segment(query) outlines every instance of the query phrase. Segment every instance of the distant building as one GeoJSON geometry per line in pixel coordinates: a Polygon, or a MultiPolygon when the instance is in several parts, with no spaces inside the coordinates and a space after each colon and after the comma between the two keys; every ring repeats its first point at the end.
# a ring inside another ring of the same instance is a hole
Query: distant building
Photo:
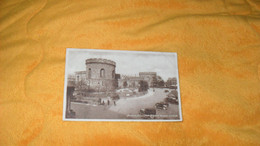
{"type": "Polygon", "coordinates": [[[145,80],[144,79],[140,77],[128,76],[124,76],[123,78],[118,80],[118,87],[120,88],[124,88],[126,84],[126,87],[137,88],[139,87],[139,83],[141,80],[145,80]]]}
{"type": "Polygon", "coordinates": [[[149,87],[153,87],[154,79],[157,77],[156,72],[141,72],[140,71],[139,76],[126,76],[128,75],[122,76],[122,78],[118,80],[118,84],[119,88],[123,88],[124,86],[124,84],[128,86],[126,87],[137,87],[139,86],[139,82],[142,80],[143,80],[147,82],[149,87]]]}
{"type": "Polygon", "coordinates": [[[69,74],[67,79],[68,79],[67,83],[68,82],[67,86],[71,86],[75,87],[75,75],[69,74]]]}
{"type": "Polygon", "coordinates": [[[157,76],[156,72],[141,72],[140,71],[139,76],[145,80],[147,82],[148,82],[149,87],[152,87],[153,86],[154,80],[157,76]]]}
{"type": "Polygon", "coordinates": [[[75,79],[74,79],[76,84],[78,85],[84,83],[82,82],[86,80],[86,71],[78,71],[76,72],[75,73],[75,77],[74,75],[75,79]]]}

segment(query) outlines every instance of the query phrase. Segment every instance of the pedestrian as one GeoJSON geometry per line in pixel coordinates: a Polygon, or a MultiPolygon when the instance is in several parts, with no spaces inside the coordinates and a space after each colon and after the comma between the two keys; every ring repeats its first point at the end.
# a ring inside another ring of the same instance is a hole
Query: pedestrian
{"type": "Polygon", "coordinates": [[[105,105],[105,103],[103,99],[102,105],[105,105]]]}
{"type": "Polygon", "coordinates": [[[116,106],[116,101],[114,101],[114,106],[116,106]]]}
{"type": "Polygon", "coordinates": [[[108,106],[110,103],[109,99],[107,102],[108,106]]]}

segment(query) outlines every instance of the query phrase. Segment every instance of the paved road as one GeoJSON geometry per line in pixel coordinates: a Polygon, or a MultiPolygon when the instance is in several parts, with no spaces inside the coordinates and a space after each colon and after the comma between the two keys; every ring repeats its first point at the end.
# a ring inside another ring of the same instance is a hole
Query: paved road
{"type": "Polygon", "coordinates": [[[100,106],[102,105],[96,106],[90,105],[83,103],[79,103],[71,102],[71,109],[76,112],[76,119],[125,119],[127,118],[126,115],[111,111],[107,109],[111,106],[100,106]]]}
{"type": "MultiPolygon", "coordinates": [[[[154,90],[156,91],[154,92],[151,90],[150,89],[148,94],[141,97],[125,98],[118,101],[116,106],[111,106],[109,109],[109,110],[126,115],[138,115],[140,109],[145,108],[152,108],[157,103],[163,101],[167,94],[167,93],[164,92],[165,89],[158,89],[160,88],[154,90]]],[[[162,110],[157,110],[157,114],[164,115],[176,115],[178,119],[179,111],[178,105],[172,104],[170,104],[169,109],[164,111],[162,110]]]]}
{"type": "MultiPolygon", "coordinates": [[[[73,109],[76,113],[76,118],[83,119],[125,119],[129,118],[132,119],[136,119],[134,118],[140,119],[140,117],[136,117],[130,116],[128,115],[138,115],[141,108],[153,108],[156,103],[163,101],[167,94],[163,91],[166,89],[155,89],[155,93],[151,90],[149,90],[148,94],[145,95],[140,97],[136,97],[122,98],[116,102],[116,106],[114,106],[112,102],[109,106],[107,105],[99,105],[95,106],[82,103],[76,103],[72,102],[71,105],[71,109],[73,109]]],[[[170,104],[169,108],[166,110],[157,110],[157,115],[175,115],[175,117],[171,117],[170,119],[177,119],[179,118],[179,110],[178,105],[174,104],[170,104]]],[[[169,119],[164,117],[165,119],[169,119]]]]}

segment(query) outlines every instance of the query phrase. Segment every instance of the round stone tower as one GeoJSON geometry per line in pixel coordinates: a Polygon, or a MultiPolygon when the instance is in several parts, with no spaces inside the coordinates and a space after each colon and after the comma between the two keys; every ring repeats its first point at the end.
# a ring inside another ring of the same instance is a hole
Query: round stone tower
{"type": "Polygon", "coordinates": [[[105,59],[97,58],[90,58],[92,59],[87,59],[85,63],[86,63],[86,81],[88,88],[98,92],[111,91],[115,89],[115,73],[116,63],[113,61],[105,59]]]}

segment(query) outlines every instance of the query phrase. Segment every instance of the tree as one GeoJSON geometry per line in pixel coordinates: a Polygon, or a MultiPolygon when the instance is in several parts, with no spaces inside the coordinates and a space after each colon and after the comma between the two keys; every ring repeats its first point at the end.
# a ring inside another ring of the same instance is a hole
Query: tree
{"type": "Polygon", "coordinates": [[[165,83],[163,79],[159,76],[157,76],[157,86],[159,87],[163,87],[165,83]]]}
{"type": "Polygon", "coordinates": [[[152,83],[152,87],[156,87],[158,83],[157,82],[157,77],[155,76],[153,76],[152,83]]]}
{"type": "Polygon", "coordinates": [[[164,87],[165,82],[162,80],[161,79],[158,83],[159,88],[160,87],[164,87]]]}
{"type": "Polygon", "coordinates": [[[169,79],[166,81],[166,86],[169,87],[173,85],[176,86],[177,84],[177,78],[175,77],[171,78],[167,78],[169,79]]]}
{"type": "Polygon", "coordinates": [[[152,87],[162,87],[166,84],[165,83],[161,76],[157,76],[155,77],[154,75],[152,83],[152,87]]]}
{"type": "Polygon", "coordinates": [[[127,81],[123,81],[125,82],[123,84],[124,88],[126,88],[128,84],[127,85],[127,81]]]}
{"type": "Polygon", "coordinates": [[[139,87],[139,92],[144,92],[148,90],[148,82],[142,80],[140,81],[139,82],[140,86],[139,87]]]}
{"type": "Polygon", "coordinates": [[[118,88],[118,80],[114,80],[113,82],[113,86],[115,89],[118,88]]]}

